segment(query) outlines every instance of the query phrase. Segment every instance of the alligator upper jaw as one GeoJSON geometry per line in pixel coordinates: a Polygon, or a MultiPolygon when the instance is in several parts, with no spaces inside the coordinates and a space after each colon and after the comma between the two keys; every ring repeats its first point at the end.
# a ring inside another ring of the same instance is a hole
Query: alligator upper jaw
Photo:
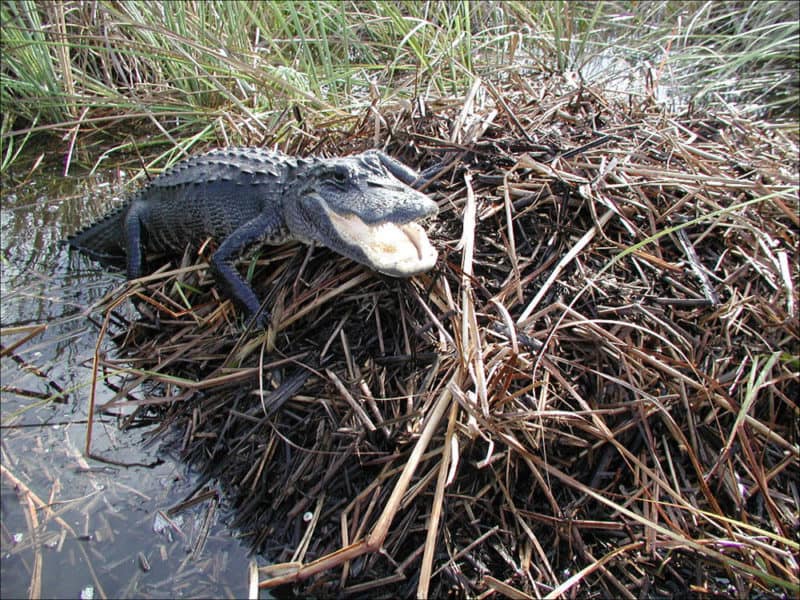
{"type": "Polygon", "coordinates": [[[385,222],[378,224],[368,224],[354,214],[340,215],[326,206],[325,211],[333,227],[344,244],[352,248],[357,248],[362,256],[358,256],[344,249],[332,248],[351,258],[368,266],[374,270],[395,277],[409,277],[429,270],[435,265],[437,258],[437,251],[431,244],[423,228],[417,222],[397,223],[385,222]]]}

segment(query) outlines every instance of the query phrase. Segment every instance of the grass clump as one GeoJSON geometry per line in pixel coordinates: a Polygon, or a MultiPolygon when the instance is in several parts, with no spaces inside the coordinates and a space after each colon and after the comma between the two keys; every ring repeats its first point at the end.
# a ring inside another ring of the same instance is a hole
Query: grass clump
{"type": "Polygon", "coordinates": [[[477,79],[468,98],[429,103],[425,117],[388,110],[355,115],[319,139],[322,153],[358,151],[387,136],[381,124],[393,123],[388,151],[418,165],[445,164],[435,195],[442,211],[430,231],[442,257],[436,270],[405,282],[379,277],[325,250],[284,247],[267,251],[253,268],[253,281],[274,312],[268,331],[237,336],[233,306],[214,297],[207,271],[194,267],[132,284],[127,293],[150,298],[149,317],[123,330],[122,357],[99,361],[109,371],[125,365],[133,377],[103,410],[112,411],[135,400],[133,423],[158,415],[181,455],[204,470],[209,486],[198,488],[198,498],[211,493],[211,481],[219,481],[235,505],[237,531],[271,563],[251,573],[261,587],[291,586],[301,595],[473,596],[497,592],[521,598],[576,593],[601,596],[796,595],[797,507],[793,484],[800,475],[797,360],[798,188],[795,139],[778,129],[735,115],[697,113],[668,116],[651,103],[633,107],[543,77],[539,102],[530,103],[528,80],[491,88],[477,79]],[[583,122],[591,117],[604,121],[604,135],[589,134],[583,122]],[[424,144],[421,156],[403,154],[424,144]],[[177,278],[185,292],[172,293],[177,278]]]}

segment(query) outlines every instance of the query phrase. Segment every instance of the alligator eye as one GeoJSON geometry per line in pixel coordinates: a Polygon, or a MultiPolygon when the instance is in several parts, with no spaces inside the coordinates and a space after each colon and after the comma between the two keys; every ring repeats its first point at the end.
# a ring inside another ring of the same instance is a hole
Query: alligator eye
{"type": "Polygon", "coordinates": [[[348,178],[348,174],[346,169],[337,167],[333,169],[332,176],[333,180],[337,183],[345,183],[348,178]]]}

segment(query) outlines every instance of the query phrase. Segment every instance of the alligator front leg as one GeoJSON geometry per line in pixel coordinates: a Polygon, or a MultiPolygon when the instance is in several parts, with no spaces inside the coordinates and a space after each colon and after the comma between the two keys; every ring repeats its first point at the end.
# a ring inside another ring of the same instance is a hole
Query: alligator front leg
{"type": "Polygon", "coordinates": [[[126,270],[128,279],[137,279],[142,273],[142,259],[143,253],[142,248],[143,244],[142,237],[142,221],[140,211],[138,205],[132,204],[124,222],[124,233],[126,252],[126,270]]]}
{"type": "Polygon", "coordinates": [[[434,177],[442,167],[438,165],[428,169],[421,173],[414,170],[381,151],[377,150],[372,151],[381,163],[392,175],[407,185],[415,189],[420,189],[430,182],[433,177],[434,177]]]}
{"type": "Polygon", "coordinates": [[[409,167],[383,152],[379,150],[371,150],[367,152],[374,154],[385,168],[394,176],[406,185],[410,185],[418,179],[420,175],[415,171],[409,167]]]}
{"type": "Polygon", "coordinates": [[[261,304],[252,288],[236,269],[233,264],[232,259],[237,256],[249,246],[257,243],[276,244],[282,243],[286,237],[286,231],[282,219],[276,214],[263,213],[242,225],[225,239],[210,259],[210,264],[218,281],[232,298],[246,308],[251,318],[256,318],[256,325],[261,326],[265,324],[270,314],[266,311],[259,315],[261,304]]]}

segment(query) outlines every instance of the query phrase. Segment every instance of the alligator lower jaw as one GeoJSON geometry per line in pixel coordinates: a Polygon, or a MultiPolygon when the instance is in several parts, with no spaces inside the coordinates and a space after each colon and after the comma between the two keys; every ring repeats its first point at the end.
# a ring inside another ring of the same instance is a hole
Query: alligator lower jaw
{"type": "MultiPolygon", "coordinates": [[[[327,208],[327,213],[331,223],[342,241],[348,246],[358,248],[362,257],[348,255],[353,259],[365,264],[374,270],[395,277],[409,277],[429,270],[435,265],[437,258],[437,251],[431,244],[423,228],[416,222],[397,224],[388,222],[372,225],[366,223],[355,215],[340,216],[327,208]]],[[[349,255],[343,249],[342,254],[349,255]]]]}

